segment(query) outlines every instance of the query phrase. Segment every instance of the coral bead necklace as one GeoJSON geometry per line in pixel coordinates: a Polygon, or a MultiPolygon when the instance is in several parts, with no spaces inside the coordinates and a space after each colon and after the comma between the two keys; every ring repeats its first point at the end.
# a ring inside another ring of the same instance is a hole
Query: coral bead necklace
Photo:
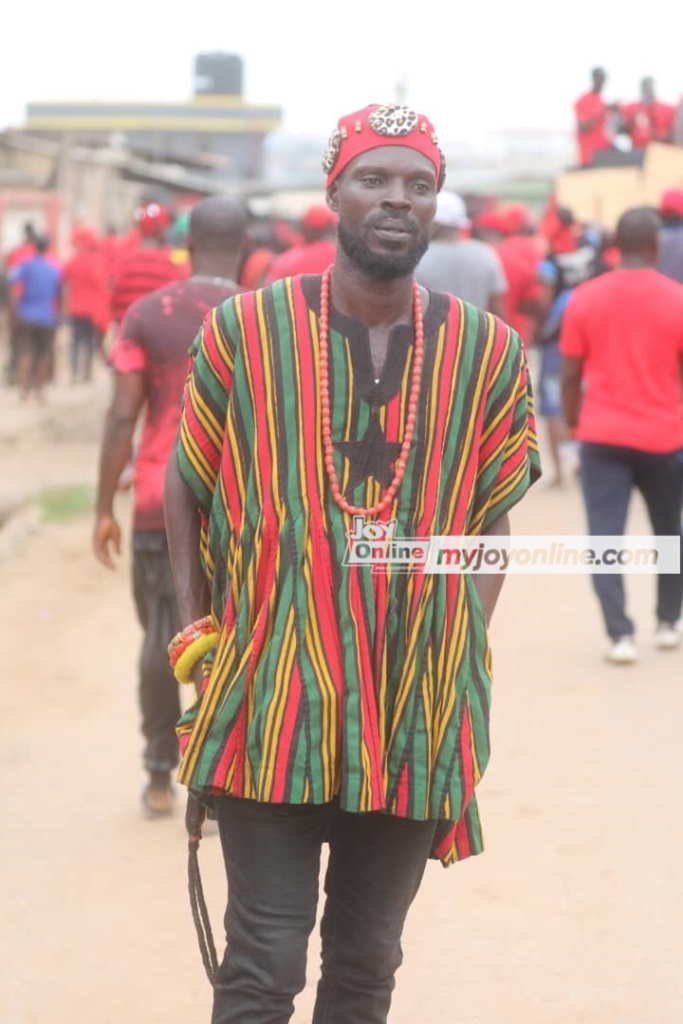
{"type": "Polygon", "coordinates": [[[404,436],[399,457],[395,464],[395,475],[383,498],[373,506],[364,508],[352,505],[342,495],[333,460],[334,449],[331,434],[331,421],[329,379],[329,331],[331,266],[323,274],[321,296],[320,329],[319,333],[323,448],[325,466],[334,500],[341,510],[349,514],[368,516],[381,514],[392,502],[402,482],[414,434],[424,355],[424,331],[420,291],[417,282],[413,282],[413,310],[415,341],[411,385],[404,436]]]}

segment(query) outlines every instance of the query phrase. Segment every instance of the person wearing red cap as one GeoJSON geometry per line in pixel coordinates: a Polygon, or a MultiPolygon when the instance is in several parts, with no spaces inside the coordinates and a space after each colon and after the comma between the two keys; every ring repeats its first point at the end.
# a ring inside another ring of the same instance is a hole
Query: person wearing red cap
{"type": "Polygon", "coordinates": [[[302,274],[322,273],[334,260],[336,249],[336,235],[337,217],[326,205],[314,205],[307,210],[301,221],[302,244],[290,248],[274,259],[265,277],[265,284],[270,284],[277,280],[302,274]]]}
{"type": "Polygon", "coordinates": [[[446,294],[420,288],[413,275],[428,245],[446,166],[431,122],[405,105],[371,106],[340,119],[325,151],[326,201],[338,218],[336,259],[322,275],[300,275],[228,301],[203,322],[185,392],[178,445],[166,471],[166,522],[184,632],[175,640],[180,678],[194,677],[198,698],[178,724],[182,758],[178,778],[218,819],[228,883],[225,956],[213,979],[213,1024],[283,1024],[291,1019],[294,999],[305,983],[307,943],[316,918],[322,845],[330,843],[322,933],[322,967],[313,1022],[383,1024],[387,1021],[404,923],[430,855],[448,866],[483,849],[475,790],[489,757],[490,658],[487,629],[502,583],[500,576],[423,572],[421,547],[409,573],[369,565],[366,538],[508,535],[508,514],[540,473],[526,358],[520,338],[500,320],[446,294]]]}
{"type": "Polygon", "coordinates": [[[156,201],[143,204],[136,212],[135,221],[139,236],[139,242],[130,248],[125,247],[113,269],[112,280],[111,315],[113,323],[120,324],[129,308],[136,300],[165,285],[188,276],[188,267],[174,263],[172,250],[166,241],[166,234],[171,225],[171,218],[167,209],[156,201]]]}
{"type": "Polygon", "coordinates": [[[662,197],[660,204],[659,211],[662,222],[662,230],[660,234],[660,248],[657,269],[663,274],[678,282],[683,284],[683,190],[673,189],[667,191],[662,197]]]}
{"type": "Polygon", "coordinates": [[[538,281],[538,270],[543,254],[541,246],[536,237],[536,228],[530,212],[523,205],[514,205],[501,213],[501,226],[504,231],[504,236],[496,247],[508,282],[508,288],[505,298],[504,319],[528,343],[531,339],[531,316],[539,313],[544,291],[538,281]]]}

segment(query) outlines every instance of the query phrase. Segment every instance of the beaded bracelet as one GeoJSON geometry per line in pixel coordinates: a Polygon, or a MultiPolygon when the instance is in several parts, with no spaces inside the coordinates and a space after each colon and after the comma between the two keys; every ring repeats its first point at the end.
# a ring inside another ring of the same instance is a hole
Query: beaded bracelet
{"type": "Polygon", "coordinates": [[[168,645],[167,651],[172,667],[184,649],[188,647],[190,643],[202,636],[212,632],[215,629],[211,615],[208,615],[190,624],[181,631],[175,635],[168,645]]]}
{"type": "Polygon", "coordinates": [[[189,644],[178,657],[173,666],[175,678],[180,684],[188,684],[193,682],[192,673],[195,667],[218,642],[219,636],[215,630],[210,633],[201,633],[193,640],[189,644]]]}

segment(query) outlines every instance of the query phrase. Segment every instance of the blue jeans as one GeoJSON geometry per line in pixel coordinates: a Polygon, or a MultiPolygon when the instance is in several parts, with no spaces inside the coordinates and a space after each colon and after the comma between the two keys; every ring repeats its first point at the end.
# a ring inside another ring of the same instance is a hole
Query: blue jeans
{"type": "Polygon", "coordinates": [[[378,813],[353,814],[338,810],[337,802],[321,805],[276,805],[225,797],[214,801],[228,880],[228,902],[225,917],[227,948],[215,982],[212,1024],[286,1024],[292,1017],[295,997],[305,986],[308,939],[316,920],[322,843],[328,842],[330,851],[325,883],[326,903],[321,925],[322,967],[312,1024],[386,1024],[396,972],[402,961],[401,936],[408,911],[420,885],[434,837],[436,822],[409,821],[378,813]]]}
{"type": "MultiPolygon", "coordinates": [[[[683,467],[679,453],[650,453],[618,446],[584,443],[581,447],[581,480],[590,534],[595,536],[624,535],[631,492],[635,487],[642,493],[655,536],[681,535],[681,508],[683,496],[683,467]]],[[[626,613],[623,577],[615,574],[593,575],[593,586],[600,603],[607,632],[612,640],[633,635],[635,626],[626,613]]],[[[659,574],[657,581],[657,621],[673,625],[680,618],[683,595],[683,577],[679,574],[659,574]]]]}

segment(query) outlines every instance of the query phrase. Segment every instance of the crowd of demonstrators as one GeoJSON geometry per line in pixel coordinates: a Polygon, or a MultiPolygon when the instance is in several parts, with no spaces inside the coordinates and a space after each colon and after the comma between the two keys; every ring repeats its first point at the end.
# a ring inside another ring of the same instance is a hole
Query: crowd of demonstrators
{"type": "Polygon", "coordinates": [[[29,224],[25,225],[23,242],[5,255],[2,268],[9,314],[9,356],[5,377],[10,384],[20,384],[22,395],[31,390],[42,396],[44,385],[54,378],[54,337],[59,323],[66,322],[71,334],[69,366],[73,382],[91,379],[94,355],[105,354],[104,340],[111,325],[121,321],[130,305],[138,298],[171,281],[181,279],[189,274],[186,258],[165,240],[171,223],[170,214],[161,203],[144,202],[136,213],[134,226],[122,236],[110,228],[102,237],[88,227],[76,224],[72,233],[69,257],[60,261],[48,242],[29,224]],[[43,329],[37,333],[29,327],[34,324],[43,329]],[[60,288],[55,290],[54,280],[59,278],[60,288]]]}
{"type": "Polygon", "coordinates": [[[190,274],[132,302],[117,329],[109,357],[116,381],[102,440],[94,538],[95,555],[103,564],[112,569],[120,552],[121,530],[115,516],[114,503],[122,473],[131,458],[133,436],[139,419],[145,419],[136,456],[132,544],[133,598],[144,637],[139,663],[139,701],[145,745],[144,765],[149,777],[143,793],[143,807],[150,817],[170,814],[173,804],[171,773],[179,761],[175,726],[180,714],[178,689],[168,662],[167,644],[180,625],[169,562],[162,503],[166,464],[178,431],[182,390],[186,379],[190,344],[207,313],[240,290],[236,278],[247,219],[243,207],[225,199],[213,198],[200,201],[191,212],[185,243],[189,258],[190,274]]]}
{"type": "MultiPolygon", "coordinates": [[[[594,535],[618,536],[624,534],[631,492],[636,489],[642,494],[655,535],[680,537],[683,488],[683,404],[681,386],[683,363],[683,285],[658,271],[662,225],[656,211],[646,208],[627,211],[619,221],[615,241],[621,255],[619,267],[577,287],[567,302],[561,330],[562,390],[565,423],[580,442],[581,480],[589,532],[594,535]]],[[[636,660],[635,627],[627,612],[622,578],[611,574],[592,577],[611,645],[607,657],[616,664],[629,664],[636,660]]],[[[683,576],[679,573],[658,575],[655,644],[664,651],[679,646],[683,576]]],[[[670,209],[670,195],[664,209],[670,209]]]]}
{"type": "Polygon", "coordinates": [[[465,236],[471,226],[464,200],[455,193],[443,191],[438,194],[430,245],[416,270],[416,278],[424,286],[432,290],[450,293],[480,309],[504,318],[504,305],[508,284],[500,258],[494,248],[478,240],[465,236]]]}
{"type": "Polygon", "coordinates": [[[683,145],[683,97],[677,107],[656,97],[655,80],[650,76],[644,77],[640,84],[640,94],[637,100],[625,103],[613,102],[609,103],[602,97],[608,76],[603,68],[597,67],[591,71],[591,88],[576,100],[574,107],[578,156],[580,166],[592,167],[598,154],[622,147],[618,144],[625,139],[632,150],[641,150],[653,141],[683,145]]]}

